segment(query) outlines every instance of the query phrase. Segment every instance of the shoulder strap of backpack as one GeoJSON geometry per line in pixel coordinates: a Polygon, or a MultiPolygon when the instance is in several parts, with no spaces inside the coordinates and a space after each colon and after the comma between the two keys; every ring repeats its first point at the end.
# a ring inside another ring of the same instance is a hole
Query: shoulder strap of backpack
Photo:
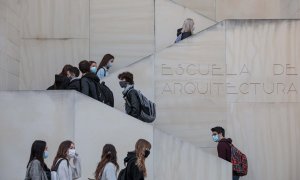
{"type": "Polygon", "coordinates": [[[55,166],[50,170],[53,171],[57,171],[60,164],[63,160],[66,160],[67,162],[68,167],[69,165],[69,161],[67,159],[61,158],[56,162],[55,166]]]}
{"type": "Polygon", "coordinates": [[[104,71],[104,75],[106,78],[106,69],[104,68],[103,67],[104,71]]]}

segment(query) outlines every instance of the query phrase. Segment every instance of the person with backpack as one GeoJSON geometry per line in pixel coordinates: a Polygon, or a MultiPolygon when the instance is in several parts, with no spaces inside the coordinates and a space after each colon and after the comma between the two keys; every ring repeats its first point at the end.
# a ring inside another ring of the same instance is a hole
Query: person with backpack
{"type": "Polygon", "coordinates": [[[138,98],[138,96],[135,89],[134,88],[133,74],[129,72],[124,72],[120,74],[119,73],[118,77],[120,81],[119,82],[120,87],[124,89],[122,93],[123,93],[123,97],[125,101],[125,110],[127,114],[135,118],[139,119],[140,115],[140,102],[138,98]]]}
{"type": "Polygon", "coordinates": [[[119,173],[118,180],[144,180],[145,177],[147,177],[147,170],[145,165],[145,161],[148,156],[150,155],[151,145],[147,140],[143,139],[140,139],[136,142],[135,147],[135,151],[129,152],[128,152],[127,156],[124,160],[125,165],[126,163],[126,168],[125,168],[119,173]]]}
{"type": "Polygon", "coordinates": [[[182,28],[178,29],[177,32],[177,39],[176,37],[175,43],[177,43],[182,40],[187,38],[192,35],[192,33],[194,29],[194,23],[193,19],[189,18],[187,18],[184,22],[182,28]]]}
{"type": "Polygon", "coordinates": [[[97,166],[95,173],[95,180],[117,180],[117,172],[119,168],[119,166],[117,162],[117,153],[115,147],[111,144],[107,144],[103,147],[101,159],[97,166]]]}
{"type": "Polygon", "coordinates": [[[70,70],[70,82],[67,88],[69,90],[77,90],[75,91],[81,92],[81,87],[79,75],[80,75],[79,69],[76,67],[72,67],[70,70]]]}
{"type": "Polygon", "coordinates": [[[56,74],[55,77],[55,81],[53,85],[47,88],[47,90],[62,90],[67,88],[70,81],[70,71],[73,66],[68,64],[64,66],[60,74],[56,74]]]}
{"type": "Polygon", "coordinates": [[[156,117],[156,105],[145,97],[141,92],[134,89],[134,87],[133,74],[129,72],[124,72],[120,74],[119,73],[118,77],[120,81],[119,82],[120,87],[124,89],[122,93],[123,93],[123,97],[125,101],[125,110],[127,114],[144,122],[150,123],[154,121],[156,117]]]}
{"type": "Polygon", "coordinates": [[[218,157],[219,157],[227,161],[232,163],[233,167],[233,180],[239,180],[240,176],[243,176],[247,174],[247,168],[248,168],[246,156],[240,152],[237,148],[233,146],[232,141],[230,138],[225,138],[225,132],[224,128],[218,126],[211,129],[212,133],[212,138],[214,142],[218,142],[217,149],[218,153],[218,157]]]}
{"type": "Polygon", "coordinates": [[[53,162],[51,169],[51,179],[54,180],[58,179],[59,180],[72,180],[77,179],[81,177],[81,164],[79,156],[76,152],[75,148],[75,144],[71,141],[67,140],[62,142],[59,146],[58,150],[53,162]]]}
{"type": "Polygon", "coordinates": [[[94,61],[89,61],[90,67],[90,72],[94,73],[95,75],[97,72],[97,63],[94,61]]]}
{"type": "Polygon", "coordinates": [[[110,54],[108,54],[104,55],[104,56],[98,67],[97,71],[97,75],[99,78],[100,79],[104,78],[104,77],[108,76],[108,70],[111,68],[114,61],[114,56],[110,54]]]}
{"type": "Polygon", "coordinates": [[[48,156],[47,146],[45,141],[39,140],[35,140],[37,141],[34,141],[31,147],[31,151],[29,161],[27,165],[27,169],[26,173],[25,180],[51,180],[50,171],[50,170],[47,166],[44,161],[48,156]]]}
{"type": "Polygon", "coordinates": [[[94,72],[93,74],[90,70],[91,65],[90,64],[87,60],[84,60],[79,63],[79,68],[82,74],[81,83],[81,92],[86,95],[97,100],[99,100],[99,93],[98,85],[100,82],[100,80],[94,72]]]}

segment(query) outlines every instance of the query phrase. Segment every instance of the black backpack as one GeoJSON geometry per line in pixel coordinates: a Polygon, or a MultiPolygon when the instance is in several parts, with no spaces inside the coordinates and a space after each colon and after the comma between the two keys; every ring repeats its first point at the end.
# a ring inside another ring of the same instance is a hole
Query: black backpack
{"type": "MultiPolygon", "coordinates": [[[[118,176],[117,180],[126,180],[127,170],[128,164],[134,160],[135,160],[137,159],[133,158],[131,159],[127,162],[127,163],[125,168],[120,171],[118,176]]],[[[125,162],[124,163],[125,165],[125,162]]]]}
{"type": "Polygon", "coordinates": [[[112,107],[114,107],[114,98],[113,93],[105,84],[105,82],[100,82],[102,83],[97,83],[97,88],[96,88],[98,96],[98,100],[112,107]]]}

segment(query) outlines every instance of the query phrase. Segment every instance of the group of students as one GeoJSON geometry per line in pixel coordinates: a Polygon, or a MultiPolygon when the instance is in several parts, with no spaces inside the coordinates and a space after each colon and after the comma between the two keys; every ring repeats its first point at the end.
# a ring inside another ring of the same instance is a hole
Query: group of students
{"type": "MultiPolygon", "coordinates": [[[[84,60],[79,63],[79,70],[78,68],[71,65],[65,65],[62,70],[60,74],[55,75],[55,83],[46,90],[75,90],[106,104],[114,108],[114,99],[113,92],[106,86],[103,80],[100,84],[100,79],[107,76],[109,68],[111,68],[114,61],[114,56],[106,53],[97,69],[97,63],[94,61],[90,61],[84,60]],[[80,77],[80,69],[82,75],[80,79],[80,77]]],[[[156,115],[154,111],[155,111],[155,105],[145,97],[138,91],[134,89],[134,85],[133,74],[129,72],[124,72],[118,75],[119,83],[120,87],[124,89],[122,93],[125,101],[125,110],[127,114],[133,117],[149,123],[154,121],[156,115]],[[144,101],[147,102],[146,112],[142,110],[144,101]]]]}
{"type": "MultiPolygon", "coordinates": [[[[48,158],[48,148],[46,142],[41,140],[37,140],[32,143],[30,157],[27,166],[25,180],[49,180],[53,179],[64,180],[72,180],[77,179],[81,177],[81,162],[78,154],[75,149],[75,144],[71,141],[67,140],[62,142],[59,146],[57,153],[54,159],[50,170],[44,161],[44,159],[48,158]]],[[[134,151],[128,152],[127,156],[124,160],[124,164],[126,164],[126,167],[120,171],[119,175],[117,176],[119,169],[119,165],[117,161],[117,153],[116,149],[113,144],[108,144],[104,145],[102,152],[101,158],[95,170],[94,175],[95,180],[143,180],[147,176],[147,172],[145,164],[145,159],[149,156],[151,147],[151,143],[144,139],[140,139],[136,142],[134,151]]]]}
{"type": "MultiPolygon", "coordinates": [[[[90,61],[84,60],[79,63],[79,68],[76,67],[68,64],[64,66],[60,74],[55,75],[55,79],[54,84],[47,89],[48,90],[64,90],[68,89],[75,90],[82,92],[82,91],[86,92],[92,87],[89,87],[87,83],[93,81],[98,82],[109,74],[109,68],[111,68],[114,61],[114,56],[110,54],[106,54],[101,61],[98,67],[97,68],[97,63],[94,61],[90,61]],[[80,79],[84,80],[81,85],[80,79]],[[81,79],[80,76],[79,78],[81,70],[82,75],[81,79]]],[[[88,95],[90,94],[84,93],[88,95]]]]}

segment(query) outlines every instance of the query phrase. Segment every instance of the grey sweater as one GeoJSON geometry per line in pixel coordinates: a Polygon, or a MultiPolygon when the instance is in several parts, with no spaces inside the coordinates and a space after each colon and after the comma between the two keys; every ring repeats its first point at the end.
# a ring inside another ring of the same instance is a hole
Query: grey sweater
{"type": "Polygon", "coordinates": [[[117,180],[117,176],[116,167],[113,163],[110,162],[105,165],[105,166],[100,180],[117,180]]]}
{"type": "Polygon", "coordinates": [[[48,180],[47,177],[47,176],[41,165],[39,160],[35,159],[33,160],[29,163],[29,164],[28,168],[27,168],[25,180],[48,180]]]}

